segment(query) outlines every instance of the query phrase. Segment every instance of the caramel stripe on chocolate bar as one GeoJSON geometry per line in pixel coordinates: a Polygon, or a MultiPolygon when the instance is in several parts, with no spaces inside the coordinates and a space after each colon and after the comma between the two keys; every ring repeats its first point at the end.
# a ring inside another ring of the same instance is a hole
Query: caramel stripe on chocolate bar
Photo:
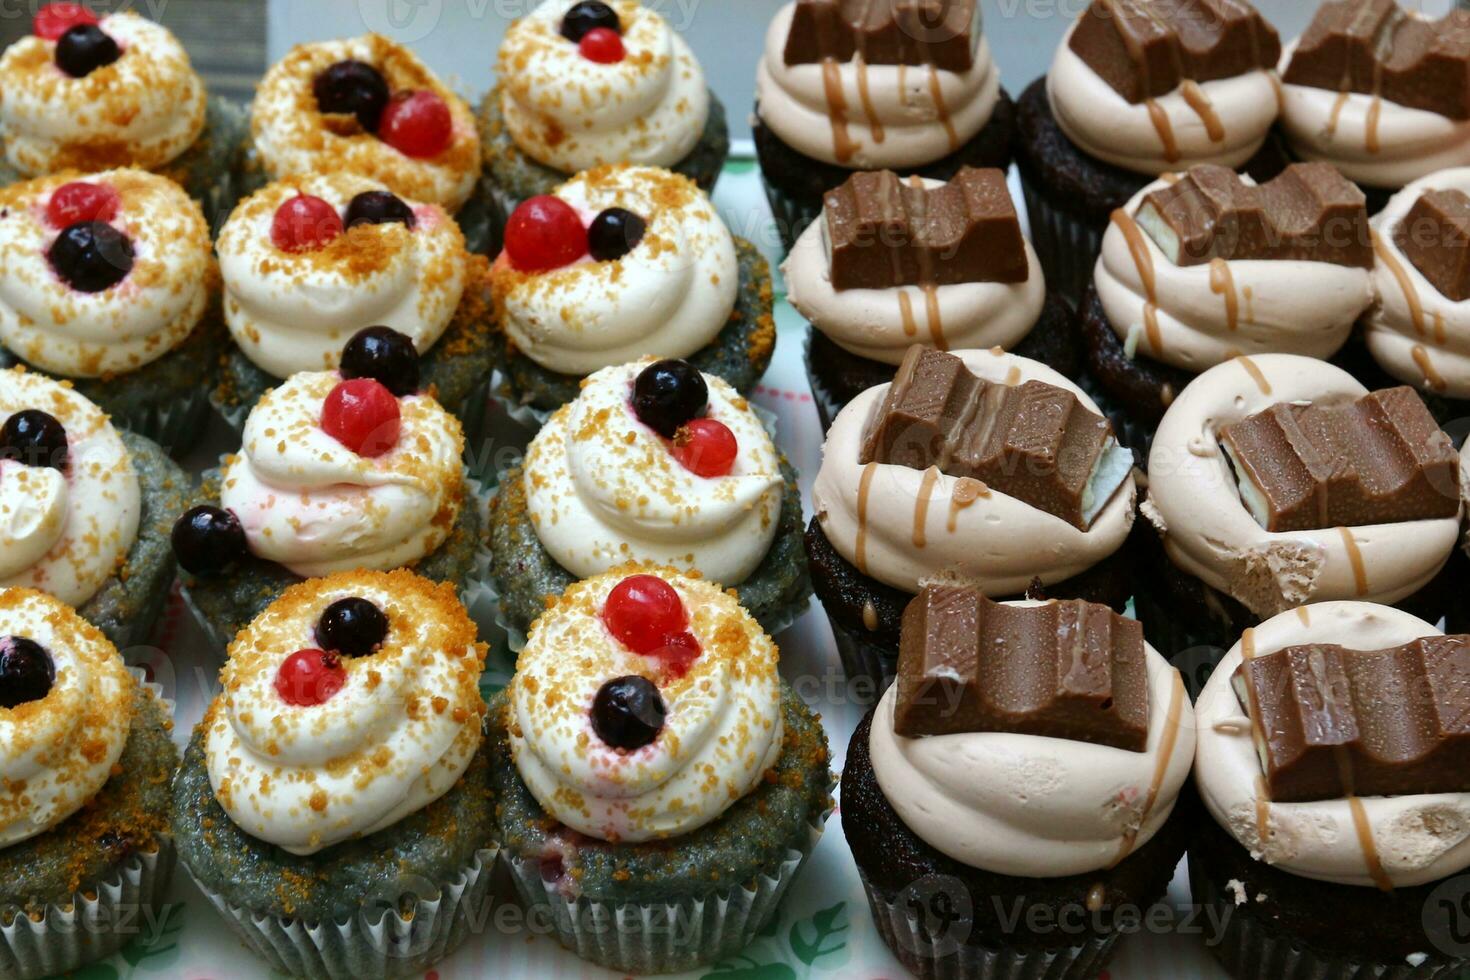
{"type": "Polygon", "coordinates": [[[929,66],[954,72],[968,72],[973,66],[975,49],[979,39],[979,0],[797,0],[784,54],[786,65],[818,63],[826,59],[847,63],[859,54],[866,64],[929,66]]]}
{"type": "Polygon", "coordinates": [[[1431,636],[1389,649],[1362,651],[1325,644],[1296,645],[1242,664],[1232,679],[1238,698],[1252,717],[1255,739],[1272,802],[1286,803],[1350,797],[1470,792],[1470,636],[1431,636]]]}
{"type": "Polygon", "coordinates": [[[1437,291],[1456,303],[1470,298],[1470,196],[1457,189],[1430,190],[1419,197],[1393,232],[1394,244],[1437,291]]]}

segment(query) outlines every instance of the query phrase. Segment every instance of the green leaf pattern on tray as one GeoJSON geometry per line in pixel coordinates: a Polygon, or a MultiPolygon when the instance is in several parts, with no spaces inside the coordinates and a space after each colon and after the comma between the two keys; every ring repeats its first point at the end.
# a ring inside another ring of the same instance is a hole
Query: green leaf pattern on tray
{"type": "Polygon", "coordinates": [[[779,941],[782,931],[782,918],[776,917],[758,934],[760,938],[741,955],[719,963],[702,980],[794,980],[810,973],[820,960],[847,952],[848,941],[845,935],[849,929],[846,913],[846,902],[838,902],[807,917],[793,920],[785,932],[785,944],[779,941]]]}

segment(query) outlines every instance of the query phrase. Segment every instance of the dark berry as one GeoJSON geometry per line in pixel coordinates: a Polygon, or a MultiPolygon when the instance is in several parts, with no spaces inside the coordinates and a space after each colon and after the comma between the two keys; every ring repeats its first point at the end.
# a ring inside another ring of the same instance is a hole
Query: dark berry
{"type": "Polygon", "coordinates": [[[370,655],[385,638],[388,626],[387,618],[380,608],[369,600],[359,597],[350,597],[333,602],[322,614],[318,621],[315,632],[316,640],[325,651],[353,657],[370,655]]]}
{"type": "Polygon", "coordinates": [[[0,428],[0,459],[9,459],[31,466],[42,466],[64,471],[67,465],[68,441],[64,426],[54,417],[40,410],[24,410],[10,416],[0,428]]]}
{"type": "Polygon", "coordinates": [[[41,646],[32,640],[22,637],[6,636],[0,638],[0,707],[12,709],[22,704],[43,699],[51,689],[55,676],[54,665],[50,656],[41,646]]]}
{"type": "Polygon", "coordinates": [[[396,397],[405,397],[418,392],[420,380],[419,358],[412,340],[407,336],[386,326],[375,326],[362,329],[350,339],[343,350],[340,372],[344,379],[370,378],[382,384],[396,397]]]}
{"type": "Polygon", "coordinates": [[[708,404],[708,386],[701,373],[686,361],[670,359],[654,363],[640,373],[634,384],[633,406],[639,420],[666,438],[673,438],[679,429],[694,419],[704,415],[708,404]]]}
{"type": "Polygon", "coordinates": [[[608,29],[618,34],[622,33],[621,23],[617,13],[606,4],[597,0],[583,0],[572,7],[563,17],[560,29],[561,35],[574,43],[580,43],[589,32],[598,28],[608,29]]]}
{"type": "Polygon", "coordinates": [[[171,541],[179,565],[192,574],[200,577],[217,575],[226,571],[247,554],[246,536],[238,518],[230,511],[210,506],[199,506],[189,510],[178,519],[172,530],[171,541]]]}
{"type": "Polygon", "coordinates": [[[628,254],[643,238],[647,225],[642,217],[625,209],[613,207],[600,212],[588,228],[588,248],[591,256],[598,261],[614,261],[628,254]]]}
{"type": "Polygon", "coordinates": [[[55,57],[56,64],[65,73],[75,78],[82,78],[99,68],[116,62],[121,56],[121,51],[115,40],[95,25],[82,23],[72,27],[65,32],[57,42],[55,57]]]}
{"type": "Polygon", "coordinates": [[[390,97],[389,85],[383,75],[374,67],[361,61],[347,60],[332,65],[318,75],[313,84],[313,89],[320,112],[328,114],[350,114],[355,116],[363,129],[369,132],[376,132],[390,97]]]}
{"type": "Polygon", "coordinates": [[[402,223],[411,229],[415,227],[416,220],[412,210],[403,200],[387,191],[369,191],[356,195],[349,204],[345,215],[345,224],[348,229],[363,224],[402,223]]]}
{"type": "Polygon", "coordinates": [[[608,746],[629,751],[636,750],[654,741],[662,729],[666,715],[666,708],[657,687],[645,678],[635,675],[620,677],[606,682],[599,690],[592,705],[591,720],[594,731],[608,746]]]}
{"type": "Polygon", "coordinates": [[[121,282],[133,269],[134,251],[131,241],[121,231],[106,223],[93,221],[76,223],[66,228],[57,238],[48,251],[48,258],[57,275],[72,288],[85,293],[102,292],[121,282]]]}

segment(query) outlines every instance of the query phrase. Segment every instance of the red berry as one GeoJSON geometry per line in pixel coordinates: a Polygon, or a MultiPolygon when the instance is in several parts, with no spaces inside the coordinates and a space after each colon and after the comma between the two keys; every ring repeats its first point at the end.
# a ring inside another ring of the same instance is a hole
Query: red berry
{"type": "Polygon", "coordinates": [[[400,432],[400,413],[397,400],[385,386],[373,379],[360,378],[339,382],[326,399],[322,410],[321,425],[326,432],[350,450],[364,457],[373,458],[383,455],[396,445],[400,432]]]}
{"type": "Polygon", "coordinates": [[[603,609],[603,622],[616,639],[633,652],[646,655],[653,654],[664,646],[667,636],[685,631],[688,625],[687,614],[678,593],[666,581],[653,575],[639,574],[624,579],[610,592],[603,609]]]}
{"type": "Polygon", "coordinates": [[[702,651],[696,637],[686,629],[666,635],[657,649],[648,654],[662,661],[667,671],[677,677],[684,676],[693,662],[699,657],[702,651]]]}
{"type": "Polygon", "coordinates": [[[283,204],[274,215],[271,232],[272,242],[283,251],[297,252],[323,248],[343,233],[344,228],[341,216],[334,207],[321,198],[299,194],[283,204]]]}
{"type": "Polygon", "coordinates": [[[33,34],[45,40],[56,41],[70,28],[82,25],[98,25],[100,20],[80,3],[68,2],[59,2],[49,4],[38,11],[33,22],[33,34]]]}
{"type": "Polygon", "coordinates": [[[724,424],[714,419],[700,418],[692,420],[679,430],[672,442],[672,452],[676,459],[689,470],[704,478],[726,477],[731,471],[739,451],[738,441],[732,431],[724,424]]]}
{"type": "Polygon", "coordinates": [[[625,49],[621,38],[617,32],[605,27],[591,29],[579,42],[579,51],[584,58],[599,64],[612,64],[622,61],[625,56],[625,49]]]}
{"type": "Polygon", "coordinates": [[[539,195],[522,202],[511,215],[505,231],[505,248],[514,267],[524,272],[540,272],[569,265],[587,253],[588,243],[587,230],[575,209],[559,198],[549,195],[539,195]]]}
{"type": "Polygon", "coordinates": [[[430,91],[409,91],[396,94],[384,110],[379,126],[378,134],[380,138],[407,156],[422,159],[436,156],[448,149],[453,137],[453,119],[448,105],[436,94],[430,91]]]}
{"type": "Polygon", "coordinates": [[[282,663],[275,680],[275,688],[282,700],[293,706],[305,707],[321,705],[343,688],[345,681],[345,671],[337,655],[317,649],[304,649],[294,653],[282,663]]]}
{"type": "Polygon", "coordinates": [[[117,215],[120,208],[120,198],[116,191],[106,185],[82,182],[72,182],[62,186],[53,193],[46,209],[47,220],[52,227],[63,229],[80,222],[111,222],[117,215]]]}

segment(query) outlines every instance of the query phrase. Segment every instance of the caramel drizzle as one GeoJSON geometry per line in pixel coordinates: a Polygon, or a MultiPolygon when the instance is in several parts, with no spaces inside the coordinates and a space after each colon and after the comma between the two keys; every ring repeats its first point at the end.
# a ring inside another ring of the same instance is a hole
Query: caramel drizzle
{"type": "Polygon", "coordinates": [[[929,68],[929,86],[932,98],[941,123],[945,129],[949,144],[952,152],[958,149],[961,144],[942,90],[942,85],[938,68],[931,64],[929,68]]]}
{"type": "Polygon", "coordinates": [[[1170,702],[1159,746],[1159,754],[1148,792],[1141,811],[1138,826],[1126,833],[1119,853],[1113,861],[1114,866],[1126,858],[1133,850],[1139,833],[1155,805],[1175,749],[1181,726],[1182,708],[1186,696],[1181,675],[1174,670],[1170,702]]]}
{"type": "Polygon", "coordinates": [[[1133,218],[1121,209],[1115,209],[1109,219],[1123,234],[1145,293],[1144,324],[1151,351],[1156,356],[1162,353],[1162,339],[1157,317],[1156,276],[1152,258],[1142,231],[1133,218]]]}
{"type": "Polygon", "coordinates": [[[1278,116],[1285,112],[1285,98],[1284,87],[1278,76],[1268,71],[1267,76],[1273,88],[1278,110],[1278,116]]]}
{"type": "Polygon", "coordinates": [[[1173,163],[1179,161],[1182,155],[1179,150],[1173,129],[1166,113],[1153,98],[1149,98],[1144,101],[1152,123],[1162,144],[1164,158],[1166,162],[1173,163]]]}
{"type": "Polygon", "coordinates": [[[1255,362],[1245,356],[1238,356],[1237,360],[1245,371],[1249,374],[1263,395],[1272,395],[1272,388],[1268,380],[1255,362]]]}
{"type": "Polygon", "coordinates": [[[1381,148],[1379,129],[1382,105],[1382,96],[1375,93],[1366,117],[1365,150],[1372,155],[1380,152],[1381,148]]]}
{"type": "Polygon", "coordinates": [[[1242,648],[1242,657],[1244,661],[1248,662],[1256,658],[1255,633],[1253,627],[1246,629],[1242,636],[1241,642],[1242,648]]]}
{"type": "Polygon", "coordinates": [[[1310,626],[1310,615],[1309,608],[1304,605],[1297,607],[1296,612],[1299,619],[1304,626],[1310,626]]]}
{"type": "Polygon", "coordinates": [[[871,632],[878,630],[878,613],[871,600],[864,603],[863,614],[863,621],[864,627],[871,632]]]}
{"type": "Polygon", "coordinates": [[[1341,114],[1349,98],[1349,92],[1345,90],[1340,92],[1330,112],[1326,128],[1326,135],[1330,137],[1335,136],[1340,120],[1341,114]]]}
{"type": "Polygon", "coordinates": [[[1446,380],[1435,367],[1426,348],[1421,345],[1414,345],[1411,351],[1412,358],[1423,374],[1430,387],[1436,390],[1443,390],[1446,386],[1446,380]]]}
{"type": "Polygon", "coordinates": [[[860,481],[857,502],[857,532],[855,546],[855,565],[862,574],[867,574],[866,542],[867,538],[867,512],[872,483],[878,467],[876,461],[865,465],[860,481]]]}
{"type": "Polygon", "coordinates": [[[1008,387],[1014,387],[1021,381],[1021,372],[1018,366],[1013,364],[1009,369],[1003,384],[1008,387]]]}
{"type": "Polygon", "coordinates": [[[1160,392],[1160,402],[1166,408],[1170,407],[1177,396],[1172,383],[1165,382],[1161,387],[1160,392]]]}
{"type": "Polygon", "coordinates": [[[1360,549],[1349,528],[1340,526],[1338,529],[1348,555],[1352,569],[1355,583],[1356,595],[1361,596],[1366,595],[1369,587],[1366,569],[1360,549]]]}
{"type": "Polygon", "coordinates": [[[1388,269],[1396,281],[1407,305],[1413,326],[1417,334],[1422,337],[1426,335],[1424,308],[1413,282],[1403,265],[1387,244],[1376,232],[1370,230],[1371,239],[1375,253],[1388,269]]]}
{"type": "Polygon", "coordinates": [[[1366,868],[1375,885],[1382,891],[1388,892],[1393,890],[1393,884],[1383,867],[1364,806],[1356,795],[1348,795],[1347,800],[1351,812],[1356,833],[1363,852],[1366,868]]]}
{"type": "Polygon", "coordinates": [[[1242,287],[1242,295],[1245,302],[1245,322],[1250,323],[1255,323],[1254,308],[1254,299],[1253,288],[1249,285],[1242,287]]]}
{"type": "Polygon", "coordinates": [[[1106,893],[1104,886],[1101,882],[1093,884],[1089,890],[1085,901],[1085,905],[1088,910],[1095,912],[1102,909],[1104,904],[1106,893]]]}
{"type": "Polygon", "coordinates": [[[960,511],[969,507],[982,497],[987,498],[991,495],[990,489],[981,481],[966,477],[957,479],[951,496],[947,524],[947,531],[952,534],[957,530],[957,521],[960,511]]]}
{"type": "Polygon", "coordinates": [[[1230,332],[1237,332],[1239,320],[1239,300],[1230,266],[1224,259],[1217,257],[1210,260],[1210,290],[1216,294],[1223,294],[1224,298],[1227,326],[1230,332]]]}
{"type": "Polygon", "coordinates": [[[914,548],[921,549],[927,545],[926,528],[928,512],[933,489],[941,474],[938,468],[932,466],[924,471],[915,502],[912,537],[914,548]]]}
{"type": "MultiPolygon", "coordinates": [[[[1256,795],[1255,806],[1258,838],[1263,844],[1269,833],[1269,789],[1263,774],[1257,774],[1255,782],[1256,795]]],[[[1247,698],[1249,702],[1247,713],[1254,744],[1264,743],[1264,734],[1261,729],[1259,705],[1255,703],[1254,691],[1248,687],[1247,698]]],[[[1248,663],[1256,658],[1255,631],[1253,627],[1246,629],[1241,638],[1242,659],[1244,663],[1248,663]]]]}
{"type": "Polygon", "coordinates": [[[1182,82],[1180,89],[1183,99],[1196,114],[1204,125],[1209,139],[1213,142],[1222,142],[1226,135],[1224,126],[1208,98],[1195,80],[1187,79],[1182,82]]]}
{"type": "Polygon", "coordinates": [[[824,92],[828,106],[828,115],[832,130],[834,154],[839,163],[846,163],[856,154],[857,145],[850,135],[846,118],[847,104],[842,89],[840,72],[836,60],[829,56],[823,58],[822,65],[824,92]]]}
{"type": "Polygon", "coordinates": [[[897,294],[905,336],[911,337],[916,336],[918,328],[911,300],[907,292],[900,288],[897,294]]]}
{"type": "Polygon", "coordinates": [[[1255,810],[1258,841],[1263,845],[1269,835],[1270,798],[1269,791],[1264,775],[1257,774],[1255,783],[1256,787],[1255,810]]]}
{"type": "Polygon", "coordinates": [[[883,143],[886,138],[885,129],[872,101],[870,96],[868,67],[866,61],[861,52],[857,52],[854,59],[857,83],[861,104],[875,143],[883,143]]]}
{"type": "Polygon", "coordinates": [[[1434,338],[1434,342],[1438,345],[1444,345],[1447,340],[1447,335],[1445,317],[1441,311],[1435,310],[1433,313],[1433,320],[1434,326],[1433,330],[1434,338]]]}
{"type": "Polygon", "coordinates": [[[945,334],[937,292],[938,288],[934,283],[926,283],[920,287],[925,296],[928,325],[936,350],[948,352],[949,348],[945,334]]]}

